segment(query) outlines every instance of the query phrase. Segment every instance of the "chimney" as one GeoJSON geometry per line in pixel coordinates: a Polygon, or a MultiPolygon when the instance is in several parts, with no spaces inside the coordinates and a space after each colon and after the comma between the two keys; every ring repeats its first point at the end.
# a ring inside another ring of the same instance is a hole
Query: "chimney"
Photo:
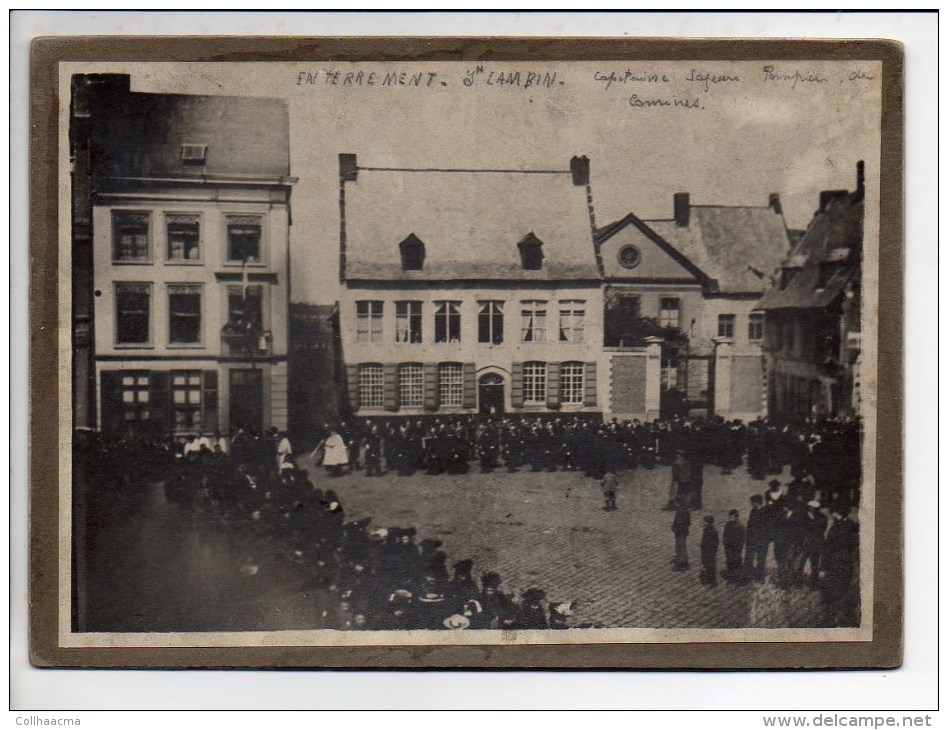
{"type": "Polygon", "coordinates": [[[865,189],[865,162],[861,160],[857,162],[856,169],[857,173],[856,188],[857,195],[861,200],[864,195],[865,189]]]}
{"type": "Polygon", "coordinates": [[[768,201],[768,207],[774,211],[778,215],[782,215],[782,206],[779,193],[770,193],[768,201]]]}
{"type": "Polygon", "coordinates": [[[674,193],[674,219],[676,224],[680,227],[686,227],[689,225],[690,213],[690,198],[689,193],[685,192],[674,193]]]}
{"type": "Polygon", "coordinates": [[[348,153],[341,153],[339,156],[339,161],[340,181],[344,182],[351,181],[356,181],[358,172],[357,158],[356,154],[348,153]]]}
{"type": "Polygon", "coordinates": [[[573,184],[576,186],[584,186],[589,185],[590,179],[590,166],[588,157],[584,155],[581,157],[575,156],[570,159],[570,171],[572,175],[573,184]]]}

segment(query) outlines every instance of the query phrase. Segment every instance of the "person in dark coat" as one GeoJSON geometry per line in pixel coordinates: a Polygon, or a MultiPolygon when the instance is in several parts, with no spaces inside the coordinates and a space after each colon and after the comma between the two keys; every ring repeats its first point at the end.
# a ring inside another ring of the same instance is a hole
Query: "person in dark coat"
{"type": "Polygon", "coordinates": [[[726,567],[722,575],[728,582],[735,583],[741,581],[743,574],[743,552],[746,539],[746,531],[739,518],[739,512],[736,508],[729,511],[728,519],[723,530],[723,543],[726,567]]]}
{"type": "Polygon", "coordinates": [[[453,567],[454,575],[448,584],[446,594],[451,601],[461,607],[469,601],[479,599],[481,593],[472,577],[473,559],[464,559],[456,562],[453,567]]]}
{"type": "Polygon", "coordinates": [[[699,579],[701,583],[710,586],[717,586],[717,555],[720,542],[719,534],[714,524],[714,519],[712,515],[705,515],[704,520],[704,528],[700,548],[702,565],[702,569],[699,579]]]}
{"type": "Polygon", "coordinates": [[[490,628],[497,629],[512,628],[516,622],[517,608],[510,596],[500,591],[501,577],[495,572],[491,571],[484,574],[481,580],[482,587],[481,598],[481,605],[490,618],[490,628]]]}
{"type": "Polygon", "coordinates": [[[859,525],[851,519],[849,508],[834,508],[832,516],[833,520],[826,537],[823,552],[822,562],[825,575],[821,585],[822,599],[834,621],[832,626],[846,626],[857,625],[859,620],[859,599],[858,580],[853,580],[858,577],[859,555],[859,525]]]}
{"type": "Polygon", "coordinates": [[[689,533],[691,520],[690,513],[688,509],[687,500],[680,497],[676,504],[676,509],[671,528],[675,537],[675,553],[674,564],[672,570],[678,572],[689,570],[689,564],[687,552],[687,538],[689,533]]]}
{"type": "Polygon", "coordinates": [[[519,611],[518,610],[516,621],[516,628],[521,629],[544,629],[548,628],[547,618],[541,603],[545,597],[545,592],[537,588],[530,588],[523,594],[519,611]]]}
{"type": "Polygon", "coordinates": [[[368,430],[364,439],[365,447],[366,477],[378,477],[382,476],[381,466],[382,448],[382,437],[377,425],[372,425],[368,430]]]}
{"type": "Polygon", "coordinates": [[[677,507],[676,503],[679,498],[684,498],[688,499],[690,489],[693,470],[690,462],[683,451],[679,451],[672,467],[672,476],[669,493],[668,501],[664,509],[667,511],[673,511],[677,507]]]}
{"type": "Polygon", "coordinates": [[[818,589],[821,560],[828,519],[820,510],[820,501],[812,500],[806,504],[806,510],[801,516],[802,528],[802,537],[801,546],[796,563],[793,568],[795,581],[802,582],[805,565],[809,562],[809,582],[811,588],[818,589]]]}

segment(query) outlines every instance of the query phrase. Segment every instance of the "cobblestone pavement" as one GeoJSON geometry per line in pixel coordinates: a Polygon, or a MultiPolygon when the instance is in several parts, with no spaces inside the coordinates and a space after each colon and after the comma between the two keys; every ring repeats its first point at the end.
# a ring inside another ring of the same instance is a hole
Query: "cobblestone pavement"
{"type": "MultiPolygon", "coordinates": [[[[574,623],[610,627],[670,628],[805,627],[822,625],[819,594],[806,588],[784,591],[770,585],[731,586],[721,579],[714,588],[699,583],[700,561],[698,550],[703,525],[700,513],[694,513],[688,543],[692,569],[681,574],[670,571],[675,543],[670,529],[672,513],[660,510],[667,499],[670,467],[620,472],[619,511],[604,513],[598,483],[577,472],[536,473],[527,471],[456,475],[398,477],[393,473],[367,479],[361,471],[333,479],[309,465],[316,486],[335,489],[344,504],[348,520],[372,516],[374,526],[417,527],[417,541],[434,537],[441,539],[450,564],[468,557],[475,561],[475,577],[490,569],[503,576],[502,590],[519,593],[532,586],[546,590],[548,601],[579,601],[574,623]]],[[[742,522],[747,517],[749,495],[765,490],[764,482],[751,480],[742,468],[730,476],[711,466],[705,467],[704,508],[721,530],[730,508],[740,509],[742,522]]],[[[723,569],[723,548],[719,554],[719,570],[723,569]]]]}

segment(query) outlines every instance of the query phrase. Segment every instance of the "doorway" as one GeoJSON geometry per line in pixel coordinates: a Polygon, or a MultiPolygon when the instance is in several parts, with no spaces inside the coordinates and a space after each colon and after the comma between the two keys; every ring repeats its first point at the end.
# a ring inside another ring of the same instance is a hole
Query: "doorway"
{"type": "Polygon", "coordinates": [[[501,375],[494,373],[487,373],[479,378],[478,396],[479,412],[486,414],[493,414],[495,415],[504,413],[505,407],[504,381],[501,375]]]}
{"type": "Polygon", "coordinates": [[[232,434],[241,429],[263,435],[263,402],[262,371],[253,369],[231,369],[230,374],[230,430],[232,434]]]}

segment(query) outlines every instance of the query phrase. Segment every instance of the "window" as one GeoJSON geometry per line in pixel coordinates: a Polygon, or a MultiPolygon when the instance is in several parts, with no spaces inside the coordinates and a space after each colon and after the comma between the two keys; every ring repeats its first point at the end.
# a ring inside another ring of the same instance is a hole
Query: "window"
{"type": "Polygon", "coordinates": [[[171,376],[174,429],[179,430],[189,430],[200,429],[202,423],[201,412],[202,398],[201,400],[202,378],[201,371],[172,371],[171,376]]]}
{"type": "Polygon", "coordinates": [[[518,247],[520,252],[522,268],[525,270],[542,270],[543,260],[542,242],[532,232],[518,243],[518,247]]]}
{"type": "Polygon", "coordinates": [[[637,267],[641,261],[641,254],[639,249],[633,245],[626,245],[619,250],[618,259],[621,266],[627,269],[633,269],[637,267]]]}
{"type": "Polygon", "coordinates": [[[583,330],[585,315],[585,300],[565,300],[560,302],[559,319],[559,342],[583,342],[583,330]]]}
{"type": "Polygon", "coordinates": [[[423,375],[423,370],[421,364],[405,364],[400,366],[399,371],[399,402],[402,407],[421,407],[423,404],[424,388],[423,375]]]}
{"type": "Polygon", "coordinates": [[[122,419],[127,422],[148,420],[150,416],[149,409],[150,378],[148,371],[137,371],[133,372],[123,373],[121,380],[122,406],[122,419]]]}
{"type": "Polygon", "coordinates": [[[680,298],[664,297],[660,299],[660,325],[665,328],[680,329],[680,298]]]}
{"type": "Polygon", "coordinates": [[[736,318],[734,314],[719,314],[718,319],[718,337],[723,338],[729,338],[733,339],[734,335],[735,321],[736,318]]]}
{"type": "Polygon", "coordinates": [[[200,343],[201,337],[202,306],[201,308],[202,291],[200,285],[169,285],[169,342],[174,343],[200,343]]]}
{"type": "Polygon", "coordinates": [[[422,303],[417,301],[402,301],[396,303],[396,343],[422,343],[422,303]]]}
{"type": "Polygon", "coordinates": [[[503,301],[484,301],[478,303],[478,342],[490,344],[503,344],[503,301]]]}
{"type": "Polygon", "coordinates": [[[546,399],[546,364],[541,362],[530,362],[523,364],[524,380],[523,391],[525,403],[545,403],[546,399]]]}
{"type": "Polygon", "coordinates": [[[414,234],[410,234],[407,238],[400,243],[400,250],[403,270],[410,271],[419,271],[423,269],[425,254],[425,250],[424,243],[414,234]]]}
{"type": "Polygon", "coordinates": [[[169,261],[192,261],[200,259],[200,226],[199,215],[167,215],[167,243],[168,247],[167,256],[169,261]]]}
{"type": "Polygon", "coordinates": [[[133,261],[146,262],[150,261],[149,225],[151,215],[147,212],[125,211],[113,211],[112,218],[113,248],[113,260],[118,261],[133,261]]]}
{"type": "Polygon", "coordinates": [[[546,340],[546,301],[534,300],[522,302],[522,342],[542,342],[546,340]]]}
{"type": "Polygon", "coordinates": [[[364,408],[382,408],[384,404],[384,389],[383,366],[378,364],[364,364],[359,367],[359,394],[360,406],[364,408]]]}
{"type": "Polygon", "coordinates": [[[459,343],[461,335],[461,323],[460,302],[448,301],[435,302],[435,343],[459,343]]]}
{"type": "Polygon", "coordinates": [[[383,326],[383,301],[358,301],[356,305],[357,311],[356,342],[382,342],[383,326]]]}
{"type": "Polygon", "coordinates": [[[150,306],[151,284],[116,284],[116,344],[146,344],[150,342],[150,306]]]}
{"type": "Polygon", "coordinates": [[[206,162],[207,144],[181,144],[181,158],[183,164],[190,165],[202,165],[206,162]]]}
{"type": "Polygon", "coordinates": [[[246,287],[240,286],[228,286],[228,320],[227,325],[230,330],[238,332],[258,331],[263,329],[262,303],[263,299],[263,287],[259,285],[251,285],[246,287]]]}
{"type": "Polygon", "coordinates": [[[764,336],[764,313],[750,313],[748,321],[748,340],[752,342],[758,342],[763,340],[764,336]]]}
{"type": "Polygon", "coordinates": [[[439,402],[442,407],[459,407],[463,405],[463,380],[462,365],[458,363],[441,363],[438,368],[439,388],[439,402]]]}
{"type": "Polygon", "coordinates": [[[227,217],[227,257],[230,262],[261,261],[262,217],[253,215],[233,215],[227,217]]]}
{"type": "Polygon", "coordinates": [[[568,362],[561,364],[560,375],[561,381],[561,402],[565,404],[582,404],[584,401],[584,395],[585,373],[584,364],[580,362],[568,362]]]}

